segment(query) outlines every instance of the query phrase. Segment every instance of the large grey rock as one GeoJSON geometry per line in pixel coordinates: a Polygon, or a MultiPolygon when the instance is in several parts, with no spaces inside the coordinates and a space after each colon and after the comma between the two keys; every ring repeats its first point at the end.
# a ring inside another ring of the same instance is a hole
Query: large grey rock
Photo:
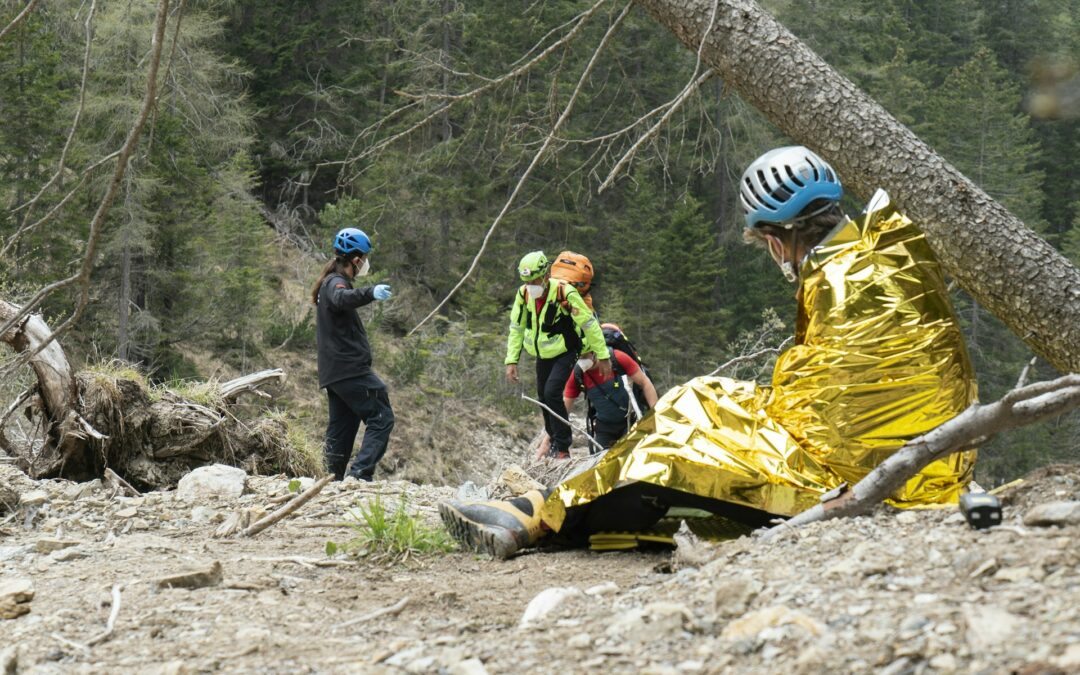
{"type": "Polygon", "coordinates": [[[246,472],[238,468],[220,464],[213,465],[197,468],[180,479],[177,490],[178,496],[187,499],[197,499],[210,497],[219,498],[237,498],[243,493],[246,484],[247,476],[246,472]]]}
{"type": "Polygon", "coordinates": [[[1056,501],[1037,505],[1026,513],[1024,517],[1024,524],[1030,526],[1064,526],[1080,524],[1080,501],[1056,501]]]}

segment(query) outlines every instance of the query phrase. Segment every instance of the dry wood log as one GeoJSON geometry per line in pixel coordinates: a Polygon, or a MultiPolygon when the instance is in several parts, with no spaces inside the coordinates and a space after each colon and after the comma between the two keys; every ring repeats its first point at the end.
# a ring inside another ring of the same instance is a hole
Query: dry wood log
{"type": "Polygon", "coordinates": [[[261,391],[259,387],[270,382],[280,384],[285,382],[287,376],[281,368],[275,368],[256,372],[231,380],[220,385],[220,391],[222,398],[229,402],[234,402],[242,393],[253,393],[264,398],[270,398],[269,394],[261,391]]]}
{"type": "Polygon", "coordinates": [[[764,531],[760,537],[770,539],[809,523],[827,519],[863,515],[881,503],[930,462],[955,452],[973,447],[1001,431],[1027,425],[1080,407],[1080,374],[1072,374],[1050,381],[1037,383],[1012,390],[999,400],[988,404],[974,404],[959,415],[931,431],[908,442],[849,490],[804,512],[781,524],[764,531]]]}
{"type": "Polygon", "coordinates": [[[292,513],[315,496],[334,478],[331,474],[323,477],[310,488],[277,510],[252,525],[241,532],[242,537],[251,537],[266,529],[292,513]]]}

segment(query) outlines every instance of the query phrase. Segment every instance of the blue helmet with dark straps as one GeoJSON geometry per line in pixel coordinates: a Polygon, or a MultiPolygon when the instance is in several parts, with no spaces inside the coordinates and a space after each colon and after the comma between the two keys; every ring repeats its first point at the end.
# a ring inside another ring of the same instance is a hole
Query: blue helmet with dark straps
{"type": "Polygon", "coordinates": [[[740,183],[740,202],[744,211],[747,229],[770,223],[789,228],[796,227],[799,221],[828,209],[842,198],[843,189],[839,179],[832,167],[815,153],[804,146],[789,146],[771,150],[752,162],[743,174],[740,183]],[[821,208],[807,212],[807,208],[816,202],[821,202],[821,208]]]}
{"type": "Polygon", "coordinates": [[[366,233],[359,229],[351,227],[347,227],[340,230],[335,237],[333,245],[336,252],[341,255],[350,255],[360,253],[366,254],[370,252],[371,248],[371,244],[370,239],[366,233]]]}

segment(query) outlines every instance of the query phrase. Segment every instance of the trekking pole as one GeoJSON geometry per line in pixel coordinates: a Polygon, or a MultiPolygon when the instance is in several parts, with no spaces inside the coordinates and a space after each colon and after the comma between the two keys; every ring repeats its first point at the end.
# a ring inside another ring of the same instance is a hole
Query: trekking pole
{"type": "Polygon", "coordinates": [[[561,416],[541,401],[534,399],[522,393],[520,398],[534,403],[540,406],[552,415],[572,428],[584,434],[591,444],[595,446],[600,452],[604,452],[605,448],[583,429],[561,416]]]}
{"type": "Polygon", "coordinates": [[[621,375],[621,380],[625,388],[625,390],[629,395],[629,401],[636,416],[636,420],[640,420],[642,418],[643,414],[638,403],[630,381],[627,375],[621,375]]]}

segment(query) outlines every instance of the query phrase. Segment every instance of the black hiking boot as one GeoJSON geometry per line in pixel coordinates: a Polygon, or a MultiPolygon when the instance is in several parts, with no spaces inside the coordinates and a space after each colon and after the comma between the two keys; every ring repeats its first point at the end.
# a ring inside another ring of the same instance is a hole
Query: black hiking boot
{"type": "Polygon", "coordinates": [[[495,558],[506,559],[523,549],[535,545],[542,533],[539,513],[546,496],[540,490],[532,490],[519,497],[505,501],[471,502],[444,502],[439,505],[439,512],[445,526],[452,536],[466,549],[489,554],[495,558]]]}

